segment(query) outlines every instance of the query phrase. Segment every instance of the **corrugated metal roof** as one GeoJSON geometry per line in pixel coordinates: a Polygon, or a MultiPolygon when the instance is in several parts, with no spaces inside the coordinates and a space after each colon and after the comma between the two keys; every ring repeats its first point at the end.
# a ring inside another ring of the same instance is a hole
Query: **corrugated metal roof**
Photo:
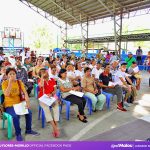
{"type": "Polygon", "coordinates": [[[145,8],[149,8],[150,6],[150,0],[27,0],[28,2],[37,7],[41,9],[49,14],[54,16],[60,20],[61,20],[71,25],[78,24],[82,19],[82,22],[86,22],[88,17],[89,22],[90,21],[93,21],[99,19],[113,16],[114,12],[115,14],[119,14],[121,11],[122,8],[123,13],[129,13],[129,12],[145,8]]]}

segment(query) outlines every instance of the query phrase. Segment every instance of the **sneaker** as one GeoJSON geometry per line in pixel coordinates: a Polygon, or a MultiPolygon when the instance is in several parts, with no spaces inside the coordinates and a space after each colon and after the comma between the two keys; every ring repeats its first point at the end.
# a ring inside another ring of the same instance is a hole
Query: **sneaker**
{"type": "Polygon", "coordinates": [[[41,134],[35,131],[31,130],[32,131],[26,131],[25,134],[28,134],[38,136],[41,134]]]}
{"type": "Polygon", "coordinates": [[[127,102],[122,103],[127,107],[130,107],[132,105],[127,102]]]}
{"type": "Polygon", "coordinates": [[[19,141],[23,141],[22,135],[18,135],[17,137],[16,135],[16,140],[19,141]]]}
{"type": "Polygon", "coordinates": [[[117,109],[118,109],[125,112],[126,111],[128,111],[124,108],[123,108],[121,103],[117,104],[117,109]]]}

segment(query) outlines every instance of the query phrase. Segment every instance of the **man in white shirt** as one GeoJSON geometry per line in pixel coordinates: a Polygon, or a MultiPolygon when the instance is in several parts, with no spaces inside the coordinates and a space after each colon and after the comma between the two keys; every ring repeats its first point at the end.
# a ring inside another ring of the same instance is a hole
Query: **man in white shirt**
{"type": "Polygon", "coordinates": [[[123,90],[126,91],[125,97],[124,100],[124,105],[129,106],[129,104],[127,102],[128,98],[132,95],[134,99],[136,95],[136,90],[132,83],[132,82],[128,76],[125,72],[126,71],[127,63],[122,63],[120,68],[116,73],[114,79],[115,84],[117,84],[121,86],[122,86],[123,90]],[[126,81],[127,79],[128,83],[126,81]]]}
{"type": "Polygon", "coordinates": [[[91,65],[90,63],[89,67],[92,71],[93,68],[96,68],[96,62],[94,58],[91,62],[91,65]]]}
{"type": "Polygon", "coordinates": [[[95,66],[92,70],[92,76],[97,80],[98,80],[100,75],[103,71],[102,67],[101,69],[102,65],[99,61],[96,66],[96,68],[95,66]]]}

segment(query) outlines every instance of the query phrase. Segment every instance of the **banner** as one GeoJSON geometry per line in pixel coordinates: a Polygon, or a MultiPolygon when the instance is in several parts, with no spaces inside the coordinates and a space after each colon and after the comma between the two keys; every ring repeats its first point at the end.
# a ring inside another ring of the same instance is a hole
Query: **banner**
{"type": "Polygon", "coordinates": [[[4,36],[5,38],[9,38],[10,34],[10,32],[9,28],[5,27],[4,30],[4,36]]]}
{"type": "Polygon", "coordinates": [[[15,28],[10,28],[10,37],[15,37],[16,36],[16,32],[15,28]]]}
{"type": "Polygon", "coordinates": [[[20,39],[21,38],[21,34],[20,29],[16,29],[16,38],[20,39]]]}
{"type": "Polygon", "coordinates": [[[34,150],[32,149],[38,150],[42,149],[43,150],[114,150],[112,149],[121,150],[141,150],[145,150],[150,149],[150,142],[145,142],[139,141],[135,142],[123,141],[115,141],[107,142],[103,141],[90,142],[92,141],[76,142],[65,142],[61,141],[57,142],[47,141],[43,142],[45,141],[39,142],[40,141],[35,142],[35,141],[33,142],[0,142],[0,150],[24,150],[22,149],[29,150],[34,150]]]}

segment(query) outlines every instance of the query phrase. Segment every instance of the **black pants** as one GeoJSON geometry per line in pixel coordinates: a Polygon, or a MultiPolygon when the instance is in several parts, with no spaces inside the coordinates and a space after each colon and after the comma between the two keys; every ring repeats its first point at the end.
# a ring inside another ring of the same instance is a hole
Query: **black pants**
{"type": "Polygon", "coordinates": [[[84,115],[84,109],[86,104],[86,100],[82,97],[79,97],[74,95],[70,95],[66,97],[65,100],[67,100],[74,104],[77,104],[78,106],[78,110],[80,114],[80,115],[84,115]]]}

